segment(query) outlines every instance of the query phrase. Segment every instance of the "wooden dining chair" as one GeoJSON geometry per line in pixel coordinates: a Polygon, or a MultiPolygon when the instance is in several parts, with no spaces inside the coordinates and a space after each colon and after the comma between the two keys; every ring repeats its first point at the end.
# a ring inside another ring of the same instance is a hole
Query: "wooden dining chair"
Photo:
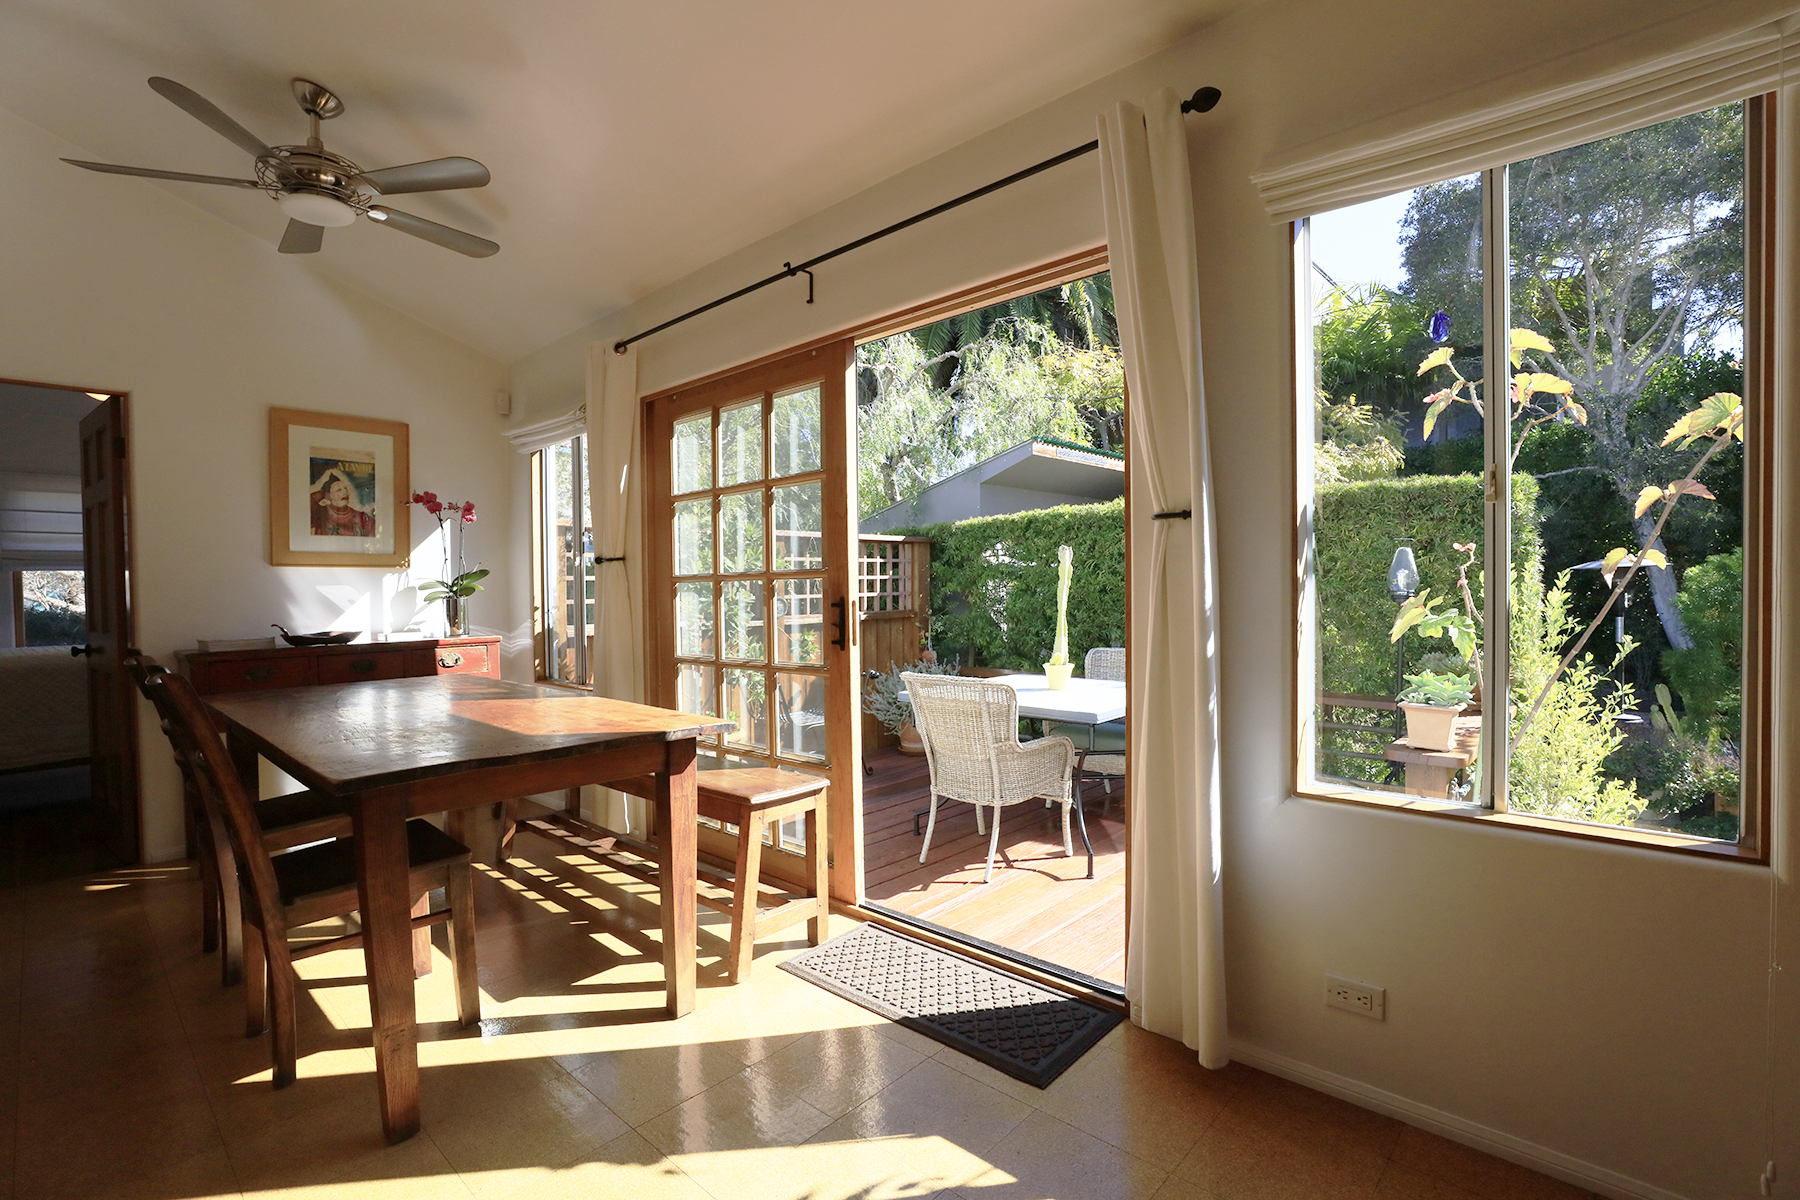
{"type": "MultiPolygon", "coordinates": [[[[247,1036],[271,1032],[274,1087],[281,1088],[295,1081],[297,1060],[295,959],[362,945],[360,933],[295,946],[289,942],[289,930],[326,919],[345,916],[359,908],[354,837],[344,837],[272,856],[262,837],[255,809],[238,778],[223,741],[189,681],[165,671],[149,678],[143,688],[160,710],[171,715],[164,728],[188,765],[210,819],[222,827],[238,866],[242,892],[247,1036]]],[[[460,1024],[472,1025],[480,1018],[474,931],[471,855],[468,848],[422,819],[407,822],[411,896],[417,900],[442,887],[449,907],[412,918],[415,930],[448,921],[460,1024]]]]}
{"type": "MultiPolygon", "coordinates": [[[[241,980],[243,960],[241,903],[236,864],[224,826],[210,819],[200,798],[199,786],[190,761],[175,746],[175,758],[182,780],[187,819],[192,829],[202,887],[202,951],[220,950],[222,984],[232,986],[241,980]]],[[[254,802],[254,811],[264,846],[273,853],[352,834],[351,820],[337,801],[331,797],[309,790],[254,802]]],[[[174,735],[169,732],[175,714],[165,710],[165,692],[151,693],[147,681],[167,671],[161,664],[139,652],[131,652],[123,661],[143,694],[154,703],[173,747],[174,735]]]]}

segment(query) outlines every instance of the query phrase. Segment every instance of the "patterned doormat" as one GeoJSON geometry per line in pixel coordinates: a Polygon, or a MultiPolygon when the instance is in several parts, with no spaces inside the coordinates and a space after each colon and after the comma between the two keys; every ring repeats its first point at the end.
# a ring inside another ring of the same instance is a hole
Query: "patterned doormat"
{"type": "Polygon", "coordinates": [[[866,924],[780,964],[783,969],[1032,1085],[1043,1089],[1123,1019],[1118,1013],[1038,985],[954,953],[897,934],[873,924],[866,924]]]}

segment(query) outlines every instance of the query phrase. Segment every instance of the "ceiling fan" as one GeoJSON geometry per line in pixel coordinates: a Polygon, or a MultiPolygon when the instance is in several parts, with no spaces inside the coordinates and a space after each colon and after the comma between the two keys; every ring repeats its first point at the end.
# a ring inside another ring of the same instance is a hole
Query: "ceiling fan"
{"type": "Polygon", "coordinates": [[[268,193],[290,219],[278,248],[285,254],[315,253],[321,250],[324,228],[349,226],[359,213],[386,226],[472,257],[488,257],[500,248],[492,241],[375,203],[367,188],[382,196],[486,186],[491,177],[487,167],[468,157],[449,157],[367,171],[350,160],[325,150],[319,135],[320,123],[344,112],[343,100],[322,85],[298,77],[290,81],[294,97],[311,122],[305,145],[267,145],[209,101],[181,83],[155,76],[147,82],[154,91],[255,157],[255,179],[241,179],[65,159],[73,165],[100,172],[256,189],[268,193]]]}

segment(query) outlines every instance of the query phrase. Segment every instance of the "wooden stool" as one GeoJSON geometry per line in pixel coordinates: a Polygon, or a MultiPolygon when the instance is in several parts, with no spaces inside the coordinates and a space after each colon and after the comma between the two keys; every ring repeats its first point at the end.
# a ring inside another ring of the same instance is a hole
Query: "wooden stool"
{"type": "Polygon", "coordinates": [[[809,944],[817,946],[826,938],[829,913],[828,868],[824,835],[826,779],[776,768],[735,768],[701,773],[697,781],[699,815],[737,825],[739,830],[732,900],[727,910],[701,893],[699,900],[731,915],[729,981],[738,983],[751,967],[756,939],[807,919],[809,944]],[[810,893],[763,911],[757,901],[764,832],[769,825],[802,814],[810,814],[805,823],[804,855],[810,893]]]}
{"type": "MultiPolygon", "coordinates": [[[[827,779],[778,768],[731,768],[697,773],[698,815],[736,825],[739,831],[735,871],[729,891],[710,882],[703,866],[696,900],[731,917],[728,977],[732,984],[740,982],[750,967],[758,938],[807,920],[810,945],[819,945],[828,934],[829,902],[825,796],[827,779]],[[770,825],[806,813],[804,855],[808,891],[765,909],[758,904],[763,837],[770,825]]],[[[655,882],[654,846],[583,821],[573,809],[579,793],[570,793],[567,811],[525,821],[521,826],[639,879],[655,882]]],[[[652,781],[645,777],[607,783],[608,788],[640,796],[650,795],[652,781]]],[[[503,846],[510,844],[517,815],[517,802],[507,804],[499,840],[503,846]]]]}

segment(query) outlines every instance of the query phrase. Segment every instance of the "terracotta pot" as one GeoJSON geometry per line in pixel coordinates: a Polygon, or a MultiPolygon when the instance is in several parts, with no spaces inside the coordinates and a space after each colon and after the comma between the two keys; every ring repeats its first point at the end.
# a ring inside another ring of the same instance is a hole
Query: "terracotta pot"
{"type": "Polygon", "coordinates": [[[916,727],[911,722],[902,725],[899,735],[900,739],[899,748],[900,753],[913,756],[922,756],[926,753],[922,738],[916,727]]]}
{"type": "Polygon", "coordinates": [[[1400,706],[1405,713],[1407,726],[1407,742],[1415,750],[1443,751],[1452,749],[1455,745],[1454,722],[1466,705],[1448,707],[1401,702],[1400,706]]]}

